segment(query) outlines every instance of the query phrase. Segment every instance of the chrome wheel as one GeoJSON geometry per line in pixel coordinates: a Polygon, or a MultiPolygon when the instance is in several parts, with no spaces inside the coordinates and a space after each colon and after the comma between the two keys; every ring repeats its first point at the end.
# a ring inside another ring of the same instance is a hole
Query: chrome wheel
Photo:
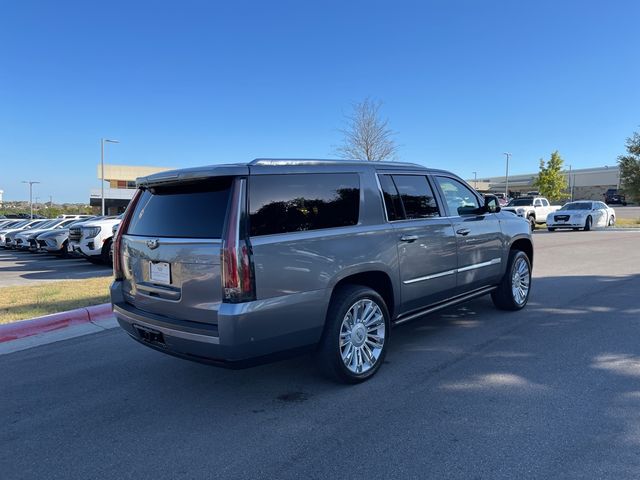
{"type": "Polygon", "coordinates": [[[514,300],[518,305],[522,305],[526,302],[530,286],[530,272],[529,267],[525,259],[521,258],[518,258],[514,265],[512,273],[512,295],[514,300]]]}
{"type": "Polygon", "coordinates": [[[385,319],[382,311],[378,304],[369,299],[362,299],[353,304],[349,309],[343,319],[340,330],[340,338],[339,347],[342,360],[346,368],[351,372],[357,374],[365,373],[375,366],[383,350],[386,334],[385,319]]]}

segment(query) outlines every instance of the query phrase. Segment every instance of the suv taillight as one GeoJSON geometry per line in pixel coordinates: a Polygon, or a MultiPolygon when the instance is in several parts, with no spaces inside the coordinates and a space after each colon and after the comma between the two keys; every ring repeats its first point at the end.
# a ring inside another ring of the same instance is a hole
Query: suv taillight
{"type": "Polygon", "coordinates": [[[223,301],[227,303],[238,303],[256,300],[254,272],[251,248],[248,238],[246,224],[246,179],[239,178],[234,182],[230,198],[230,205],[223,240],[221,254],[221,274],[223,293],[223,301]]]}
{"type": "Polygon", "coordinates": [[[137,189],[125,212],[122,220],[113,239],[113,271],[115,280],[122,280],[124,276],[122,266],[121,247],[122,237],[127,230],[134,210],[143,190],[141,189],[137,189]]]}

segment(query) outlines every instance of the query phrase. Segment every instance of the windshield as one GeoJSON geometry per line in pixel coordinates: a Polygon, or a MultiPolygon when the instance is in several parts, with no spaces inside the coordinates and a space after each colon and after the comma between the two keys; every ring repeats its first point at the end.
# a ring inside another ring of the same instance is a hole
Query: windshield
{"type": "Polygon", "coordinates": [[[51,221],[43,221],[39,220],[41,221],[36,221],[30,224],[29,223],[28,229],[32,229],[41,228],[53,222],[51,221]]]}
{"type": "Polygon", "coordinates": [[[20,228],[23,226],[24,226],[30,222],[30,220],[26,220],[15,223],[9,227],[11,228],[20,228]]]}
{"type": "Polygon", "coordinates": [[[83,223],[85,223],[96,219],[94,218],[84,218],[76,220],[75,220],[65,226],[65,228],[74,227],[72,226],[80,225],[83,223]]]}
{"type": "Polygon", "coordinates": [[[57,225],[55,226],[58,228],[63,228],[68,226],[76,222],[76,219],[68,219],[61,222],[57,225]]]}
{"type": "Polygon", "coordinates": [[[52,227],[58,224],[60,220],[50,220],[52,221],[40,222],[31,226],[35,229],[40,229],[52,227]]]}
{"type": "Polygon", "coordinates": [[[533,204],[533,199],[531,198],[519,198],[521,199],[517,199],[511,200],[507,206],[529,206],[533,204]]]}
{"type": "Polygon", "coordinates": [[[564,205],[560,210],[591,210],[592,208],[592,204],[588,202],[572,202],[574,203],[569,203],[564,205]]]}

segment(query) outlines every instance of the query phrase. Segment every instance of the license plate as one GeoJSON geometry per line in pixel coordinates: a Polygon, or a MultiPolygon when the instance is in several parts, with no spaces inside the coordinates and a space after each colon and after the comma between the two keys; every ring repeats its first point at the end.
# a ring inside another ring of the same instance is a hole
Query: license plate
{"type": "Polygon", "coordinates": [[[72,245],[70,244],[68,244],[67,247],[67,251],[72,253],[74,250],[72,245]]]}
{"type": "Polygon", "coordinates": [[[170,264],[166,262],[149,262],[150,274],[149,276],[151,281],[156,283],[167,284],[167,285],[171,283],[170,268],[170,264]]]}

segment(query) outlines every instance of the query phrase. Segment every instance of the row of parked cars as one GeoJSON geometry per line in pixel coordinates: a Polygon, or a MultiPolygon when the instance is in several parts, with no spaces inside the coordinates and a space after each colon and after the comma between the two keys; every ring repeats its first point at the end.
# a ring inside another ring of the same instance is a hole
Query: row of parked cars
{"type": "Polygon", "coordinates": [[[568,229],[589,231],[593,228],[600,228],[614,226],[616,218],[615,210],[601,201],[583,200],[569,202],[562,206],[553,206],[545,197],[537,196],[526,196],[511,200],[502,210],[510,212],[528,221],[532,231],[540,224],[546,224],[548,230],[553,231],[557,229],[568,229]]]}
{"type": "Polygon", "coordinates": [[[28,251],[33,253],[44,252],[64,257],[71,256],[81,256],[94,263],[111,264],[112,239],[122,218],[113,216],[68,215],[62,215],[53,219],[0,219],[0,246],[9,249],[28,251]]]}

